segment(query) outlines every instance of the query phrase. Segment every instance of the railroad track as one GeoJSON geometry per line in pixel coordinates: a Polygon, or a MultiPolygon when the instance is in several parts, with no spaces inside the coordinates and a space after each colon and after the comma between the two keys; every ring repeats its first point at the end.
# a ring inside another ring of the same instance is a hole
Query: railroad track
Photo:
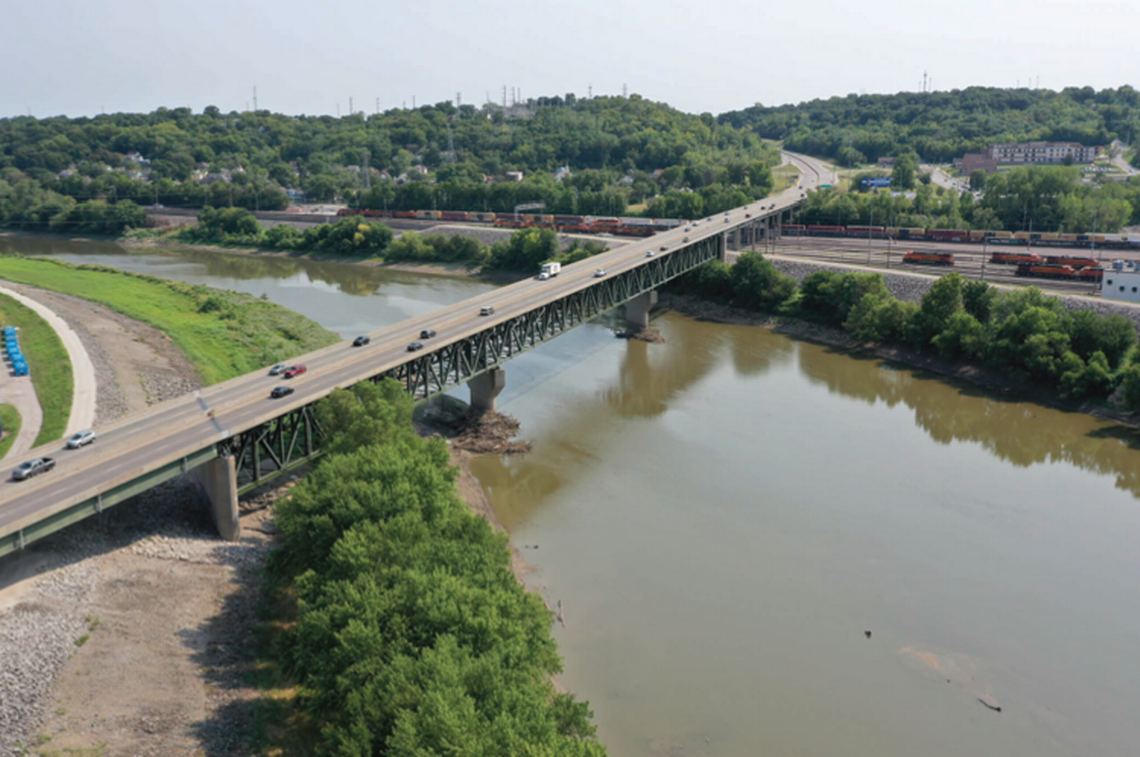
{"type": "Polygon", "coordinates": [[[875,240],[870,247],[860,245],[853,240],[826,240],[832,244],[819,244],[819,239],[808,245],[799,244],[799,239],[784,237],[768,248],[772,254],[793,258],[802,258],[870,268],[940,276],[956,271],[964,277],[1017,286],[1036,286],[1040,288],[1070,294],[1099,295],[1099,285],[1091,282],[1015,276],[1015,266],[988,263],[988,253],[970,252],[955,249],[955,264],[951,266],[906,264],[901,261],[906,251],[923,249],[922,245],[896,245],[889,249],[881,240],[875,240]]]}

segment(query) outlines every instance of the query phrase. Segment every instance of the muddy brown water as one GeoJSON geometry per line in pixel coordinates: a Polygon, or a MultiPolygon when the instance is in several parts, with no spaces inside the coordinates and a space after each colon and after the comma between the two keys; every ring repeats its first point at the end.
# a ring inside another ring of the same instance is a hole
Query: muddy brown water
{"type": "MultiPolygon", "coordinates": [[[[554,627],[565,660],[564,685],[592,704],[602,739],[614,755],[807,755],[811,756],[1134,755],[1140,742],[1140,438],[1131,430],[751,327],[717,324],[666,313],[655,320],[667,343],[654,345],[613,339],[613,318],[591,323],[510,362],[500,408],[518,417],[534,451],[523,457],[477,459],[472,467],[523,556],[538,569],[528,579],[553,605],[562,600],[566,625],[554,627]]],[[[262,294],[348,336],[487,290],[486,284],[323,263],[188,251],[138,254],[100,245],[61,248],[53,241],[53,255],[262,294]]]]}

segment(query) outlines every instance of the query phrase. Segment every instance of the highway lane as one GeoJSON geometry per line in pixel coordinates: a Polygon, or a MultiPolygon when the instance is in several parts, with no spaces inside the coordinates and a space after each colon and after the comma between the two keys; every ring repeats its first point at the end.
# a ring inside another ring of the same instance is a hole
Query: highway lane
{"type": "MultiPolygon", "coordinates": [[[[582,290],[596,283],[594,270],[604,268],[608,277],[646,264],[648,250],[664,256],[686,244],[727,232],[797,203],[803,190],[794,187],[775,196],[725,214],[637,241],[563,268],[559,276],[545,281],[525,280],[371,333],[372,344],[356,349],[342,342],[296,358],[290,362],[306,364],[308,372],[288,381],[259,372],[238,377],[96,429],[100,437],[95,444],[78,451],[65,451],[60,441],[32,450],[27,457],[52,456],[58,461],[55,470],[26,482],[0,481],[0,534],[33,521],[43,511],[56,511],[134,478],[141,469],[154,469],[328,394],[333,388],[344,387],[397,366],[408,358],[407,343],[423,340],[425,354],[527,312],[542,303],[582,290]],[[294,386],[296,393],[280,400],[269,399],[269,389],[280,384],[294,386]],[[437,337],[427,340],[418,339],[422,329],[436,329],[437,337]],[[479,316],[480,307],[495,306],[493,316],[479,316]]],[[[792,156],[805,169],[801,183],[805,189],[821,182],[819,163],[792,156]]]]}

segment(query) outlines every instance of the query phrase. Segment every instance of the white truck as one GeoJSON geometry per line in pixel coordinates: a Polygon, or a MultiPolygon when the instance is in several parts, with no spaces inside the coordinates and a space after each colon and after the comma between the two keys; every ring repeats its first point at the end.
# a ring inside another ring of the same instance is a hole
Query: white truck
{"type": "Polygon", "coordinates": [[[539,280],[545,280],[551,278],[556,277],[560,271],[561,267],[561,263],[555,262],[550,262],[542,265],[541,271],[538,277],[539,280]]]}

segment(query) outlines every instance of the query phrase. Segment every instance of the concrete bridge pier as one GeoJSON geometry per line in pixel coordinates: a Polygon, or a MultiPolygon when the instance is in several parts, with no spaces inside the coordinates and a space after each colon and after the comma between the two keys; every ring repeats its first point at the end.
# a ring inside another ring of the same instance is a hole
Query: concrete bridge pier
{"type": "Polygon", "coordinates": [[[241,527],[238,510],[237,478],[234,458],[231,454],[213,459],[194,469],[193,473],[198,487],[206,499],[216,526],[222,538],[231,541],[238,541],[241,536],[241,527]]]}
{"type": "Polygon", "coordinates": [[[717,235],[718,259],[722,262],[728,263],[728,256],[727,233],[722,233],[717,235]]]}
{"type": "Polygon", "coordinates": [[[475,376],[467,382],[470,393],[470,404],[472,408],[481,413],[496,411],[496,399],[505,387],[506,381],[506,375],[504,369],[496,367],[485,373],[475,376]]]}
{"type": "Polygon", "coordinates": [[[627,330],[633,334],[647,328],[649,324],[649,312],[658,303],[658,293],[655,289],[645,292],[626,303],[625,308],[627,330]]]}

